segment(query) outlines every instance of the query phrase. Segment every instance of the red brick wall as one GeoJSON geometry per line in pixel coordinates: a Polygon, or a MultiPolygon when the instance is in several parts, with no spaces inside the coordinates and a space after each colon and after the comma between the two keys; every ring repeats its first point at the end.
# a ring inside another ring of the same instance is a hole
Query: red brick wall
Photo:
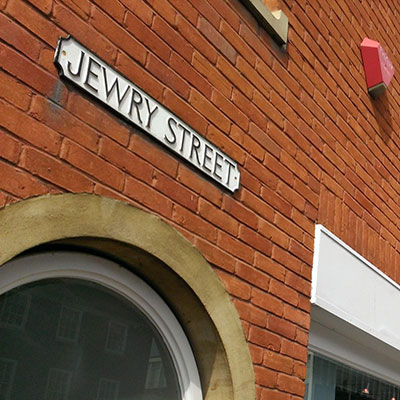
{"type": "Polygon", "coordinates": [[[41,194],[65,192],[91,192],[124,200],[158,215],[182,232],[204,255],[215,268],[231,295],[242,319],[254,362],[259,400],[297,400],[303,398],[310,309],[309,299],[315,222],[321,223],[399,283],[399,232],[398,228],[400,183],[399,176],[399,82],[396,75],[386,94],[374,102],[367,94],[359,47],[364,36],[380,41],[397,69],[399,60],[398,25],[400,6],[395,0],[376,2],[287,0],[283,5],[290,22],[288,47],[286,52],[279,49],[238,0],[0,0],[0,206],[41,194]],[[52,61],[58,37],[72,35],[237,161],[242,173],[241,189],[234,195],[227,194],[133,127],[120,120],[81,91],[59,79],[52,61]]]}

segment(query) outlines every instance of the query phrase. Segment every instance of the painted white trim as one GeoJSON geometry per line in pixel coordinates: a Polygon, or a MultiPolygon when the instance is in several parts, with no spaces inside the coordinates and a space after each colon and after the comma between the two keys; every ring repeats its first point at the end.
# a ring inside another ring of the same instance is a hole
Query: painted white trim
{"type": "Polygon", "coordinates": [[[352,326],[343,321],[341,321],[324,311],[313,306],[312,315],[312,319],[309,337],[309,351],[316,353],[388,382],[392,383],[396,385],[400,385],[400,352],[392,347],[352,326]]]}
{"type": "Polygon", "coordinates": [[[400,319],[395,311],[395,304],[400,304],[400,286],[376,267],[324,227],[316,224],[312,280],[312,290],[311,301],[312,305],[309,341],[309,350],[320,354],[397,385],[400,385],[400,335],[399,331],[400,319]],[[392,301],[394,306],[389,307],[392,301]]]}
{"type": "MultiPolygon", "coordinates": [[[[318,224],[317,223],[316,228],[315,238],[318,234],[318,247],[320,243],[320,236],[322,231],[324,233],[331,238],[353,255],[357,258],[368,267],[371,269],[400,291],[400,285],[393,280],[379,269],[358,253],[352,248],[344,242],[322,225],[318,224]]],[[[314,256],[314,262],[313,268],[316,268],[315,262],[319,260],[319,249],[315,248],[315,252],[318,252],[318,256],[317,260],[314,256]]],[[[317,241],[315,241],[315,246],[317,246],[317,241]]]]}
{"type": "Polygon", "coordinates": [[[7,263],[0,268],[0,295],[12,289],[31,282],[49,278],[75,278],[94,282],[106,287],[120,294],[140,309],[150,320],[158,330],[164,341],[169,351],[176,369],[182,394],[184,400],[202,400],[200,380],[194,356],[189,343],[181,326],[171,310],[156,292],[142,280],[128,270],[109,260],[97,256],[74,252],[49,252],[21,257],[7,263]]]}
{"type": "Polygon", "coordinates": [[[390,278],[325,228],[319,225],[316,229],[316,239],[312,291],[312,303],[324,309],[390,345],[400,350],[400,316],[395,310],[396,304],[400,304],[400,286],[390,278]]]}
{"type": "Polygon", "coordinates": [[[317,224],[315,228],[314,252],[313,258],[312,279],[311,298],[310,300],[313,305],[316,301],[316,293],[318,274],[319,257],[320,251],[320,245],[321,231],[326,228],[321,225],[317,224]]]}

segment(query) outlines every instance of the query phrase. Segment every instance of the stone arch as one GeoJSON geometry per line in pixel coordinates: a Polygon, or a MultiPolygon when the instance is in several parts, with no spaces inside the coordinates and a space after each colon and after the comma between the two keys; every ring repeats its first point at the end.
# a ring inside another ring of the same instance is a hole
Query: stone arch
{"type": "Polygon", "coordinates": [[[0,211],[0,265],[27,251],[38,251],[44,248],[69,247],[97,253],[115,260],[148,281],[166,301],[175,313],[186,333],[193,349],[198,366],[205,400],[244,400],[255,399],[255,387],[253,367],[248,347],[237,312],[229,296],[215,272],[196,248],[173,228],[156,216],[123,202],[91,194],[63,194],[38,197],[22,201],[6,207],[0,211]]]}

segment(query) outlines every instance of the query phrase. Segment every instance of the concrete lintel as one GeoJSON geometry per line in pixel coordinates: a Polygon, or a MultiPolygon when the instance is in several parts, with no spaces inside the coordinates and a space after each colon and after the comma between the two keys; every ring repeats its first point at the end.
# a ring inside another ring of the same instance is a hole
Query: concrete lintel
{"type": "Polygon", "coordinates": [[[287,44],[288,28],[288,19],[281,9],[279,10],[271,12],[264,4],[261,0],[241,0],[250,10],[260,23],[270,34],[279,45],[283,45],[287,44]]]}

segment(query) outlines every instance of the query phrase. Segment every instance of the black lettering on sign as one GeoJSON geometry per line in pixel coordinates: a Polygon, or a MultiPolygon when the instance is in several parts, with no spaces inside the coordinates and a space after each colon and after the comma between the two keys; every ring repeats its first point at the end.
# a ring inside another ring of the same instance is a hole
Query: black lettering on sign
{"type": "Polygon", "coordinates": [[[94,66],[100,69],[101,65],[95,60],[91,57],[89,55],[89,59],[86,77],[84,84],[90,88],[97,93],[98,93],[98,89],[91,85],[89,81],[92,78],[98,81],[99,75],[92,70],[93,66],[94,66]]]}
{"type": "Polygon", "coordinates": [[[197,169],[232,192],[236,191],[239,187],[240,181],[240,172],[237,164],[226,155],[223,150],[215,145],[196,131],[156,100],[122,75],[70,36],[59,40],[55,56],[54,62],[61,77],[73,83],[115,111],[118,115],[127,119],[132,125],[141,129],[175,153],[183,158],[197,169]]]}
{"type": "Polygon", "coordinates": [[[122,96],[121,98],[120,86],[119,81],[117,76],[109,89],[107,77],[107,71],[106,69],[103,65],[102,67],[104,80],[105,84],[105,88],[107,99],[108,101],[110,97],[114,89],[116,89],[115,90],[117,94],[118,106],[120,107],[123,101],[128,93],[130,87],[128,84],[122,96]]]}
{"type": "Polygon", "coordinates": [[[230,175],[232,167],[234,167],[236,166],[227,159],[225,159],[225,161],[228,165],[228,171],[226,183],[228,186],[230,182],[230,175]]]}
{"type": "Polygon", "coordinates": [[[182,136],[181,143],[179,151],[182,152],[183,148],[184,148],[185,136],[187,134],[189,134],[190,137],[191,132],[183,126],[184,125],[179,124],[179,127],[182,128],[182,136]]]}
{"type": "Polygon", "coordinates": [[[131,104],[130,102],[129,116],[132,117],[132,111],[134,106],[136,108],[137,118],[141,125],[142,123],[142,121],[140,115],[139,105],[142,104],[143,100],[141,94],[132,87],[131,104]],[[136,99],[135,97],[136,95],[136,99]]]}
{"type": "Polygon", "coordinates": [[[71,62],[69,61],[68,60],[67,66],[68,72],[73,76],[79,77],[81,73],[83,61],[85,55],[84,51],[81,51],[80,60],[79,58],[78,68],[76,72],[72,72],[71,66],[71,62]]]}
{"type": "Polygon", "coordinates": [[[189,156],[191,160],[194,152],[196,155],[197,161],[199,165],[201,165],[200,160],[199,154],[199,150],[201,145],[201,143],[198,137],[194,134],[192,134],[191,149],[190,156],[189,156]]]}
{"type": "Polygon", "coordinates": [[[158,110],[158,106],[156,105],[153,109],[152,111],[150,108],[150,104],[148,99],[146,97],[145,100],[148,112],[148,117],[146,125],[147,126],[145,127],[150,129],[151,119],[152,118],[154,113],[158,110]]]}
{"type": "Polygon", "coordinates": [[[211,161],[212,163],[212,159],[211,155],[213,154],[213,148],[206,143],[205,144],[203,159],[203,168],[210,172],[211,174],[212,170],[211,167],[207,166],[207,163],[211,161]],[[211,152],[211,154],[208,153],[211,152]]]}
{"type": "Polygon", "coordinates": [[[173,127],[172,128],[172,124],[175,125],[175,129],[177,127],[177,123],[175,119],[171,117],[167,121],[169,129],[172,136],[172,138],[168,138],[167,133],[164,134],[164,138],[168,143],[173,144],[176,142],[176,134],[173,127]]]}
{"type": "Polygon", "coordinates": [[[222,176],[217,173],[217,171],[218,169],[218,172],[222,172],[222,168],[223,164],[220,162],[223,161],[223,156],[218,152],[216,152],[214,168],[213,173],[213,175],[219,179],[222,179],[222,176]]]}

